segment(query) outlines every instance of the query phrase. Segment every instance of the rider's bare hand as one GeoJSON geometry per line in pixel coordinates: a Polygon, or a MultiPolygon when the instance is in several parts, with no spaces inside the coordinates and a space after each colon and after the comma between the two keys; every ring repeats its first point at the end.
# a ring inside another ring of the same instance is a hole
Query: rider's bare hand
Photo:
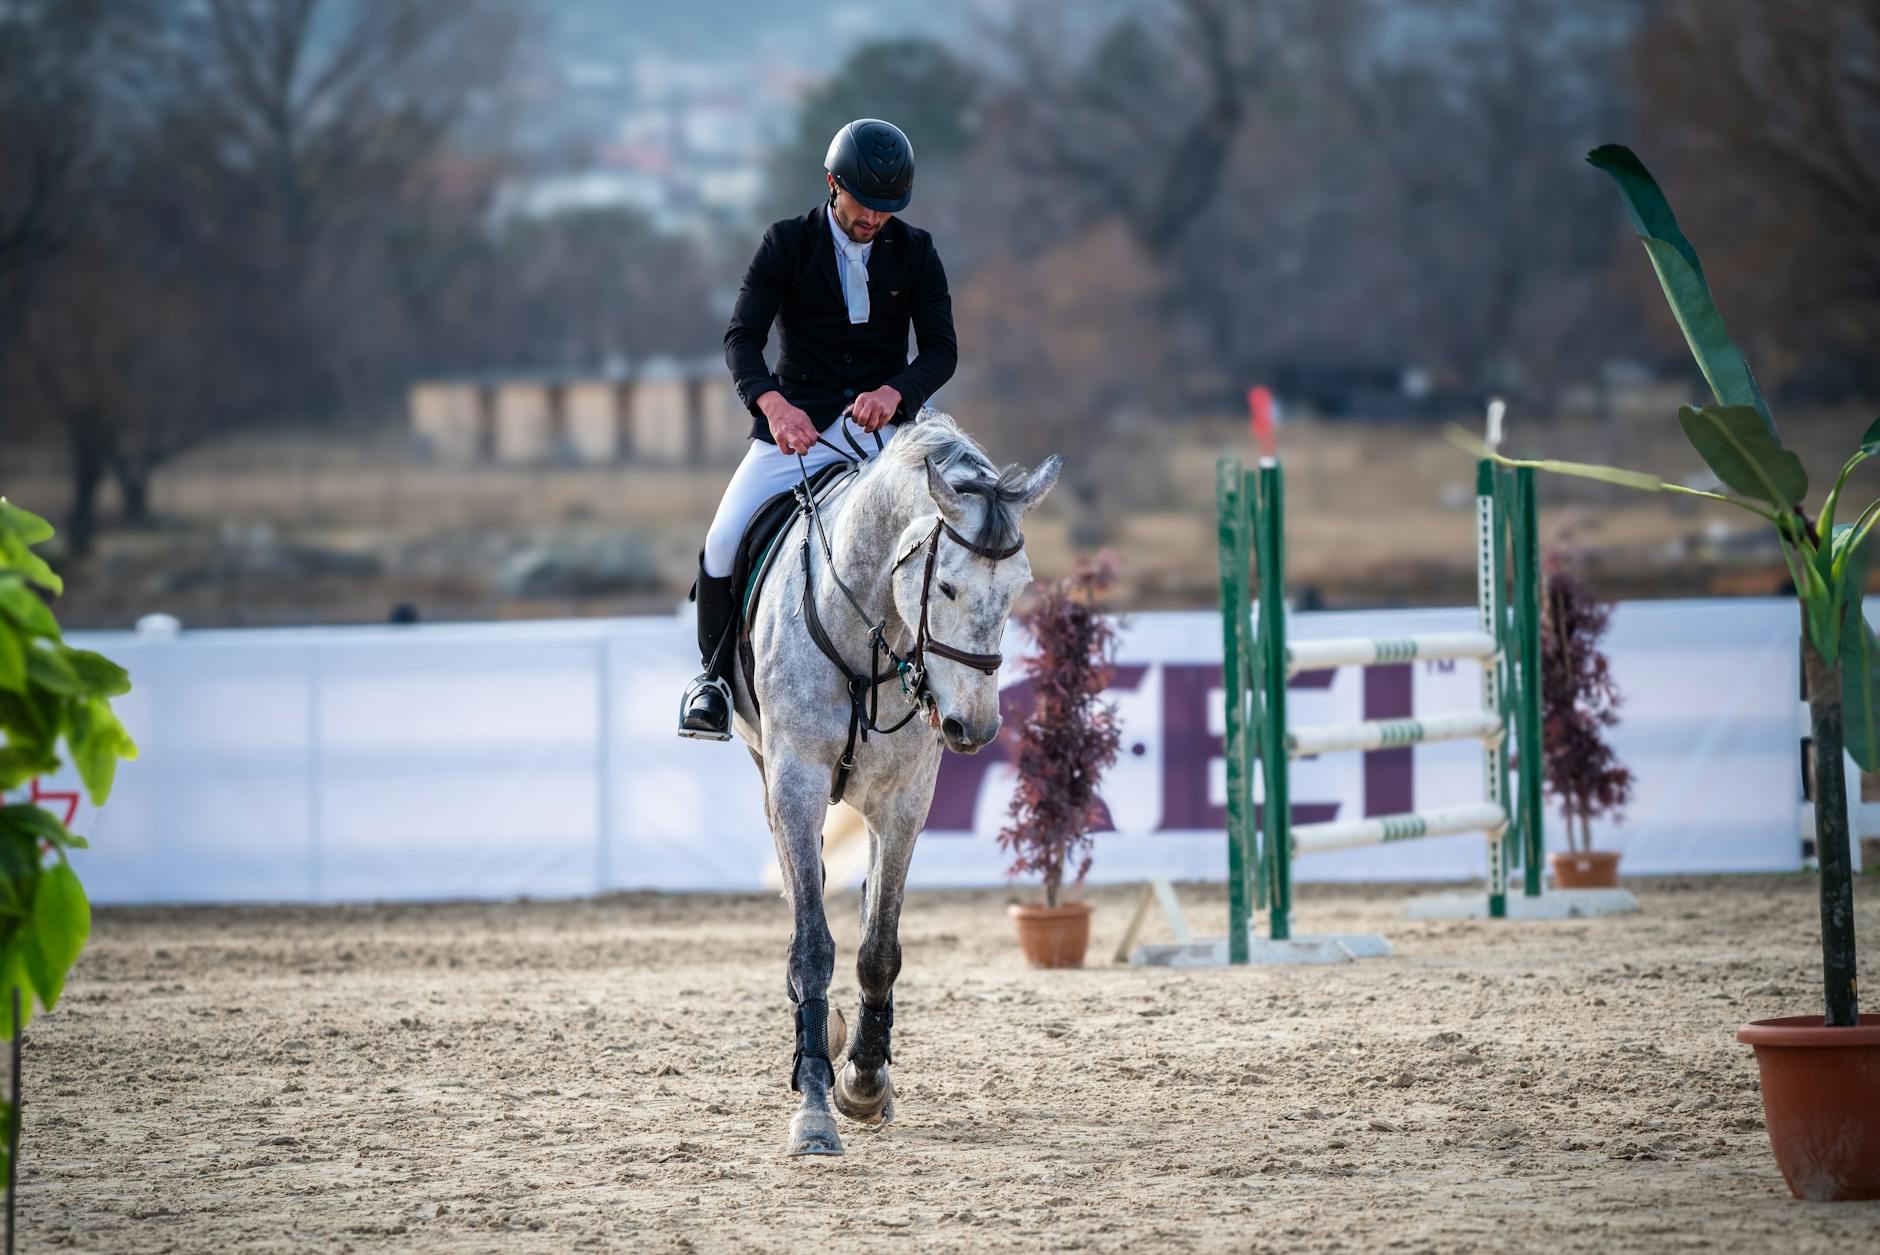
{"type": "Polygon", "coordinates": [[[866,432],[874,432],[892,420],[903,399],[896,389],[885,385],[855,398],[850,412],[856,423],[866,432]]]}
{"type": "Polygon", "coordinates": [[[781,450],[787,454],[806,453],[815,445],[818,437],[817,429],[804,411],[788,402],[780,392],[772,390],[759,398],[758,406],[765,416],[773,439],[781,450]]]}

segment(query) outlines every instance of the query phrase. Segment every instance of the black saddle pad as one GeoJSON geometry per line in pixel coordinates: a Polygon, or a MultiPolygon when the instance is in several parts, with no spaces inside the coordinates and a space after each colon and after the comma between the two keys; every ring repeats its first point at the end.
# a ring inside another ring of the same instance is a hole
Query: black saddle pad
{"type": "MultiPolygon", "coordinates": [[[[797,513],[798,499],[794,488],[769,498],[753,516],[740,541],[732,574],[732,590],[739,612],[741,636],[750,611],[756,604],[766,577],[771,568],[782,537],[797,513]]],[[[852,469],[848,463],[836,462],[809,475],[811,490],[819,504],[832,492],[836,485],[852,469]]]]}

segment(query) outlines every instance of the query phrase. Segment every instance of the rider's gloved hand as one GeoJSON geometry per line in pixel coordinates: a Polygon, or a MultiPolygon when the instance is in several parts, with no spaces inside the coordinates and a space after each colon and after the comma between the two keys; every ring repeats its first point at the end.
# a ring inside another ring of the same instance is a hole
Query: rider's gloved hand
{"type": "Polygon", "coordinates": [[[779,391],[774,390],[766,393],[758,399],[758,407],[765,416],[773,439],[781,450],[787,454],[806,453],[815,445],[818,435],[816,427],[804,411],[788,402],[779,391]]]}

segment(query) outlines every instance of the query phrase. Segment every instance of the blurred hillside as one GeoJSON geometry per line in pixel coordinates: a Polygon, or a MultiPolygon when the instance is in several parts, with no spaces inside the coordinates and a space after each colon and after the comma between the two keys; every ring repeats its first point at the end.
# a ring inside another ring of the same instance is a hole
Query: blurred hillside
{"type": "MultiPolygon", "coordinates": [[[[1695,474],[1670,419],[1701,387],[1611,187],[1581,159],[1599,141],[1630,142],[1665,182],[1737,338],[1819,478],[1880,397],[1880,6],[1820,0],[984,0],[964,5],[709,2],[683,7],[568,0],[12,0],[0,6],[0,492],[56,519],[76,622],[125,622],[160,603],[199,623],[379,618],[397,601],[440,616],[605,612],[668,605],[721,486],[725,468],[445,469],[413,456],[403,405],[416,380],[573,372],[613,377],[648,362],[715,355],[734,287],[766,220],[815,203],[827,137],[848,117],[883,114],[910,131],[921,167],[910,220],[933,231],[952,282],[962,369],[935,401],[967,419],[1002,459],[1073,453],[1041,574],[1100,542],[1125,550],[1135,604],[1191,604],[1211,596],[1211,458],[1238,443],[1240,398],[1256,382],[1274,388],[1287,415],[1299,578],[1335,604],[1464,599],[1448,564],[1467,522],[1451,501],[1457,465],[1435,427],[1508,396],[1522,447],[1695,474]]],[[[1770,565],[1724,521],[1616,499],[1578,534],[1624,590],[1767,586],[1770,565]]]]}

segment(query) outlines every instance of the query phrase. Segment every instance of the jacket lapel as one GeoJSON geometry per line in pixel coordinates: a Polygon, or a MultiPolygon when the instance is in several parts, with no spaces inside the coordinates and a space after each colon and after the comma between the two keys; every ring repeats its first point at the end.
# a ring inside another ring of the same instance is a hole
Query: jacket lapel
{"type": "Polygon", "coordinates": [[[900,271],[905,249],[900,247],[900,221],[892,218],[887,226],[880,232],[870,251],[867,267],[872,298],[886,298],[892,295],[891,288],[897,290],[902,287],[900,271]]]}
{"type": "Polygon", "coordinates": [[[838,306],[846,310],[846,303],[838,271],[838,262],[831,232],[831,225],[827,218],[828,208],[826,204],[810,211],[813,254],[816,266],[823,274],[832,292],[838,306]]]}

